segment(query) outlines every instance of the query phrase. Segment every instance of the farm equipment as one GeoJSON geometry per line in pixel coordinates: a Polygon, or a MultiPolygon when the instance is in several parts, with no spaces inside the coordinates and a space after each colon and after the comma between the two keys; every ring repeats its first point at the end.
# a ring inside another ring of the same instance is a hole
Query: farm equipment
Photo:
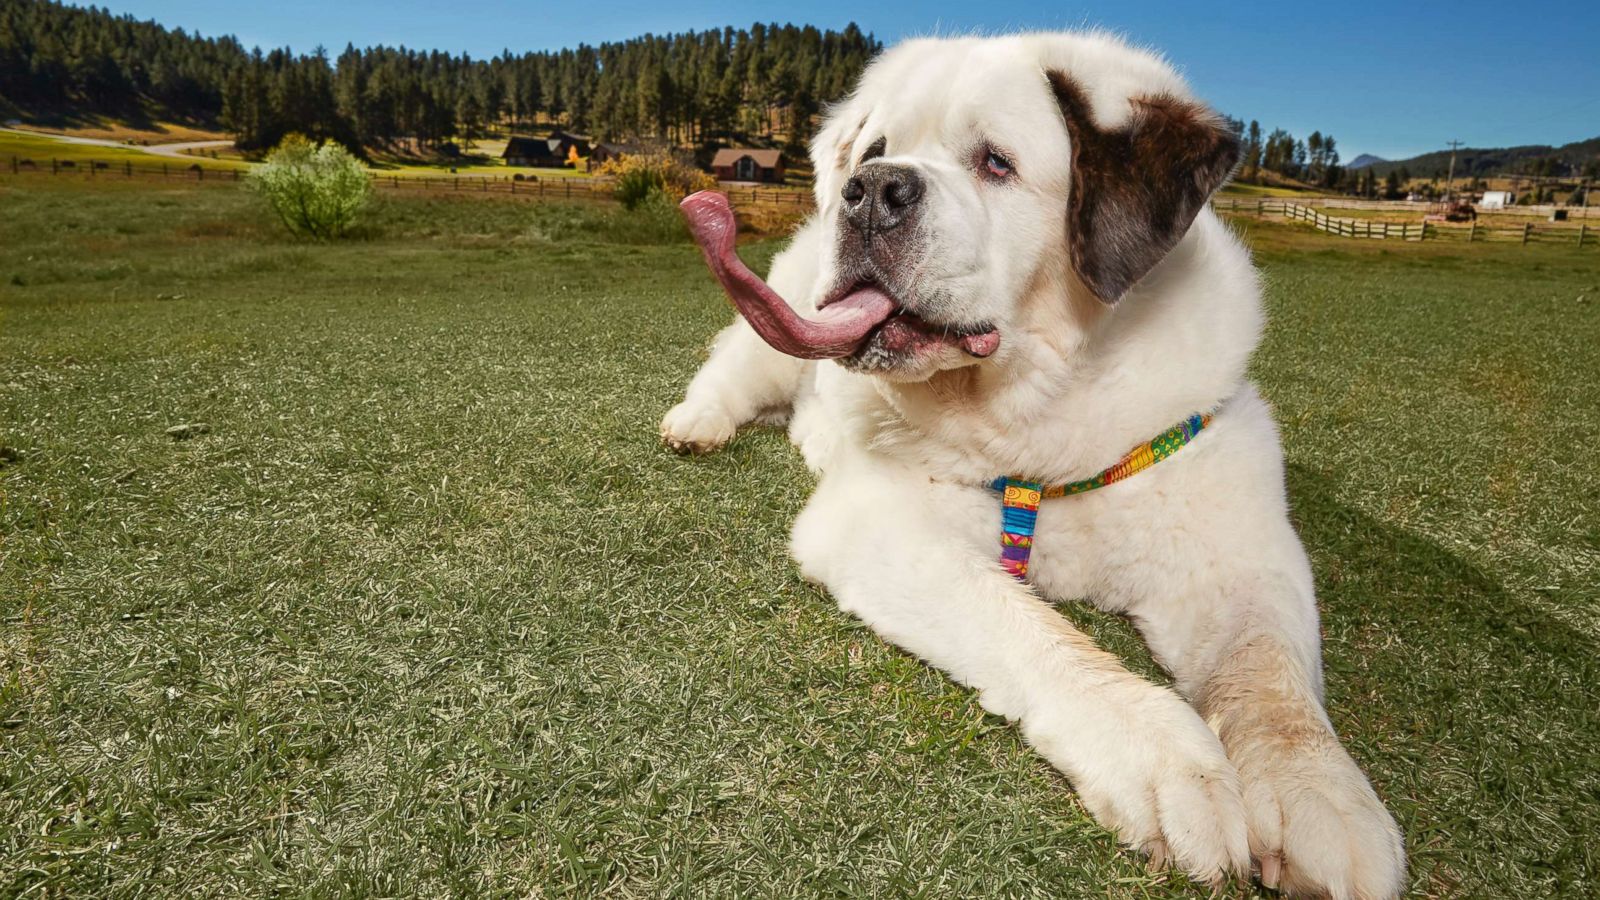
{"type": "Polygon", "coordinates": [[[1475,208],[1469,201],[1447,201],[1431,205],[1429,214],[1424,217],[1424,222],[1444,222],[1457,223],[1476,222],[1477,214],[1475,208]]]}

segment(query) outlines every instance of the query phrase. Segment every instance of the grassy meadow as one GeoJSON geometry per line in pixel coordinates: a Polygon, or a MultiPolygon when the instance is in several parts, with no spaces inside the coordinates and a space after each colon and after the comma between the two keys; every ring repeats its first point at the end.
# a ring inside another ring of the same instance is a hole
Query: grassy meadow
{"type": "MultiPolygon", "coordinates": [[[[195,149],[173,156],[153,153],[139,145],[111,146],[74,143],[58,140],[48,135],[0,131],[0,173],[9,174],[12,159],[29,160],[37,171],[49,171],[52,159],[70,162],[85,175],[90,162],[105,162],[110,169],[103,175],[116,176],[126,162],[143,173],[167,165],[176,175],[192,164],[199,164],[210,170],[248,169],[251,164],[242,153],[232,148],[195,149]]],[[[482,141],[475,152],[453,161],[392,154],[376,154],[370,162],[369,171],[384,178],[447,178],[457,175],[476,178],[491,177],[509,179],[519,175],[536,179],[588,178],[592,176],[584,169],[506,166],[497,157],[503,149],[504,140],[496,147],[482,141]],[[495,156],[484,155],[491,149],[495,156]]],[[[72,133],[88,137],[100,137],[103,132],[98,129],[72,133]]]]}
{"type": "Polygon", "coordinates": [[[30,161],[36,171],[50,172],[51,160],[70,162],[86,176],[90,162],[104,162],[110,169],[102,174],[108,177],[118,174],[125,162],[141,170],[159,169],[165,163],[175,174],[180,172],[193,162],[202,162],[209,169],[245,168],[247,164],[241,159],[224,157],[220,159],[188,159],[154,154],[139,146],[111,146],[65,142],[43,134],[36,135],[13,132],[0,132],[0,174],[9,175],[13,157],[20,161],[30,161]]]}
{"type": "Polygon", "coordinates": [[[203,126],[148,118],[135,122],[102,117],[74,118],[58,117],[35,118],[20,127],[41,133],[120,141],[142,145],[224,139],[230,137],[227,133],[203,126]]]}
{"type": "MultiPolygon", "coordinates": [[[[0,176],[0,823],[0,896],[980,896],[1206,897],[1178,875],[1150,872],[1085,815],[1065,782],[962,689],[879,640],[797,576],[784,547],[811,480],[778,431],[754,430],[714,457],[680,459],[657,446],[656,426],[731,313],[678,227],[601,206],[386,194],[356,238],[327,246],[289,241],[238,187],[0,176]]],[[[1600,255],[1565,248],[1344,242],[1294,226],[1239,219],[1264,268],[1272,320],[1255,371],[1282,424],[1295,517],[1313,560],[1323,608],[1332,720],[1405,829],[1417,897],[1593,896],[1600,873],[1600,514],[1600,255]]],[[[1140,671],[1160,677],[1126,622],[1072,605],[1063,611],[1140,671]]],[[[744,251],[760,263],[779,246],[767,240],[744,251]]]]}

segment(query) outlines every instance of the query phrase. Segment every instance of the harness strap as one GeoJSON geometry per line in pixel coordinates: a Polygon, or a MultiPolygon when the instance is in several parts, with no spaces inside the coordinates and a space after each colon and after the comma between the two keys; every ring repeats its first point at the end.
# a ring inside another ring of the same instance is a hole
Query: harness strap
{"type": "Polygon", "coordinates": [[[1039,504],[1044,499],[1075,495],[1098,489],[1130,477],[1169,457],[1191,441],[1213,420],[1210,414],[1195,414],[1172,428],[1133,449],[1113,465],[1089,478],[1063,484],[1048,486],[1007,475],[997,479],[990,486],[1001,494],[1002,514],[1000,563],[1004,569],[1019,581],[1026,580],[1039,504]]]}

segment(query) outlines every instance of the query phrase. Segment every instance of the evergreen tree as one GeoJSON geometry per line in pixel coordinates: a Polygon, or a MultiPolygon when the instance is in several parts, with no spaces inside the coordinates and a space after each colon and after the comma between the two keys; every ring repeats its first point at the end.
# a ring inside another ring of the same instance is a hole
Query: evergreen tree
{"type": "Polygon", "coordinates": [[[1259,173],[1262,163],[1262,153],[1263,149],[1261,128],[1257,120],[1251,120],[1245,135],[1242,167],[1247,174],[1248,181],[1256,182],[1259,178],[1259,173]]]}
{"type": "MultiPolygon", "coordinates": [[[[811,138],[823,108],[844,96],[882,45],[853,23],[838,31],[774,23],[641,37],[553,51],[518,53],[508,49],[488,60],[402,47],[345,47],[333,62],[321,48],[302,56],[286,48],[248,51],[231,37],[209,38],[93,8],[70,7],[51,0],[0,0],[0,107],[35,113],[69,111],[127,117],[143,114],[226,127],[244,149],[266,149],[291,132],[343,143],[356,152],[407,144],[421,151],[461,135],[470,143],[498,124],[516,130],[551,125],[608,140],[650,139],[694,147],[763,138],[797,153],[811,138]]],[[[1242,177],[1259,181],[1264,170],[1334,188],[1345,181],[1332,137],[1316,131],[1303,144],[1281,128],[1264,135],[1259,121],[1227,120],[1243,145],[1242,177]]],[[[1555,172],[1561,164],[1554,157],[1531,164],[1528,171],[1555,172]]]]}

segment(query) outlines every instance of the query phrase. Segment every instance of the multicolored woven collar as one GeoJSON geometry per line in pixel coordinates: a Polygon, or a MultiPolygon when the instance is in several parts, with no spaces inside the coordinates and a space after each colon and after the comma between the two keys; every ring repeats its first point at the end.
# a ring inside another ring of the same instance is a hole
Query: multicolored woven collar
{"type": "Polygon", "coordinates": [[[1037,511],[1041,500],[1085,493],[1128,478],[1169,457],[1188,443],[1210,423],[1212,418],[1210,414],[1196,414],[1148,442],[1133,449],[1114,465],[1089,478],[1064,484],[1048,486],[1014,477],[1000,477],[990,487],[1002,494],[1001,565],[1019,581],[1026,579],[1033,541],[1037,511]]]}

